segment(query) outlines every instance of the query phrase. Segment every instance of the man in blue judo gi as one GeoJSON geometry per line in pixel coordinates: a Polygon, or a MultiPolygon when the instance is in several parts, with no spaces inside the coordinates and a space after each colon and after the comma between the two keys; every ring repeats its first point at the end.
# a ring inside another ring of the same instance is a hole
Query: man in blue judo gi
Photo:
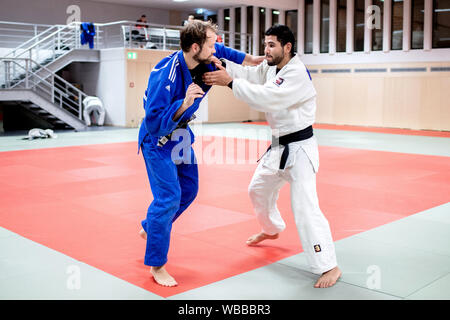
{"type": "Polygon", "coordinates": [[[251,56],[217,43],[215,27],[208,22],[196,20],[184,26],[180,33],[181,50],[173,53],[161,60],[151,71],[144,99],[145,117],[139,130],[139,147],[142,151],[153,196],[153,200],[148,209],[146,219],[142,221],[140,235],[147,241],[144,264],[151,267],[151,273],[157,283],[164,286],[176,286],[177,283],[164,267],[167,260],[172,224],[188,207],[196,197],[198,189],[198,172],[195,155],[191,145],[194,141],[194,136],[187,123],[191,120],[202,99],[211,87],[202,82],[202,73],[217,70],[213,61],[218,62],[221,57],[239,64],[245,62],[250,65],[260,64],[265,57],[251,56]],[[173,133],[180,130],[187,130],[188,134],[182,136],[189,141],[178,141],[173,133]],[[178,143],[188,144],[188,152],[184,147],[182,153],[173,151],[178,143]]]}

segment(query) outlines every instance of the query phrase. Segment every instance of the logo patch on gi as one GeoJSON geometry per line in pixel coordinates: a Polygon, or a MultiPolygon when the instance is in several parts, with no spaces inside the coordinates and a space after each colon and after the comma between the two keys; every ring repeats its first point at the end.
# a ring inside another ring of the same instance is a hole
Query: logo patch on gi
{"type": "Polygon", "coordinates": [[[276,79],[274,83],[275,84],[278,86],[280,86],[284,81],[284,79],[280,77],[276,79]]]}
{"type": "Polygon", "coordinates": [[[170,86],[168,84],[165,88],[170,92],[170,86]]]}
{"type": "Polygon", "coordinates": [[[314,249],[316,253],[321,252],[321,248],[319,244],[315,245],[314,244],[314,249]]]}

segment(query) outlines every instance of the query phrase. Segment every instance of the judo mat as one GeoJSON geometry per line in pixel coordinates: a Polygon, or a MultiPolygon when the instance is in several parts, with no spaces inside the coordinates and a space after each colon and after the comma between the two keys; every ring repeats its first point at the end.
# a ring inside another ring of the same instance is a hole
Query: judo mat
{"type": "MultiPolygon", "coordinates": [[[[150,276],[148,267],[143,264],[145,241],[138,236],[140,224],[152,199],[142,156],[137,154],[136,142],[117,143],[6,152],[0,154],[0,190],[2,197],[0,211],[0,226],[36,242],[53,249],[163,297],[168,297],[252,270],[294,255],[302,251],[290,207],[289,185],[285,185],[281,191],[278,206],[288,226],[278,240],[264,242],[258,247],[247,247],[245,242],[249,235],[260,231],[246,190],[257,163],[248,161],[244,164],[200,163],[199,168],[200,183],[199,194],[192,206],[174,223],[167,269],[179,281],[179,287],[165,288],[156,284],[150,276]]],[[[320,168],[317,177],[320,206],[330,223],[334,241],[339,240],[448,202],[450,191],[450,164],[447,157],[419,155],[320,146],[320,168]]],[[[201,151],[197,142],[194,148],[199,155],[208,148],[208,142],[203,142],[201,151]]]]}
{"type": "MultiPolygon", "coordinates": [[[[317,123],[313,125],[313,129],[339,130],[348,131],[369,132],[391,134],[411,135],[418,136],[441,137],[450,137],[450,131],[423,130],[417,130],[394,128],[370,127],[369,126],[365,127],[360,126],[346,125],[320,124],[317,123]]],[[[243,124],[262,125],[267,126],[269,122],[263,121],[256,121],[254,122],[243,122],[243,124]]]]}

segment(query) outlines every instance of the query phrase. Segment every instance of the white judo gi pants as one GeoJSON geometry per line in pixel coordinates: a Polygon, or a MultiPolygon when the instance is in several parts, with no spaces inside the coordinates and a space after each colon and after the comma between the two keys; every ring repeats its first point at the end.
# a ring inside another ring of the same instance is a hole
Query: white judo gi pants
{"type": "Polygon", "coordinates": [[[328,221],[320,210],[316,188],[316,175],[319,165],[319,158],[317,141],[314,136],[306,140],[289,144],[289,156],[284,170],[279,169],[281,154],[284,148],[283,146],[278,146],[269,150],[260,161],[249,186],[249,193],[258,220],[264,233],[273,235],[284,230],[286,226],[276,204],[280,189],[286,182],[290,183],[291,206],[302,245],[312,272],[316,274],[321,274],[337,266],[335,249],[328,221]]]}

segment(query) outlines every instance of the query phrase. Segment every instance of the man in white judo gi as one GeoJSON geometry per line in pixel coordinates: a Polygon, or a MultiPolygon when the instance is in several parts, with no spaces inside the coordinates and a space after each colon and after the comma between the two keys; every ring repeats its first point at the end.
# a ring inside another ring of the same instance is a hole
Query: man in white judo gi
{"type": "Polygon", "coordinates": [[[328,221],[320,210],[316,188],[316,175],[319,165],[318,143],[313,135],[312,125],[315,121],[316,101],[316,93],[308,70],[294,52],[295,40],[294,35],[288,27],[283,25],[274,25],[265,32],[265,61],[256,67],[245,67],[225,60],[226,69],[216,60],[218,71],[205,73],[203,78],[206,84],[228,86],[232,88],[234,96],[245,102],[251,107],[266,114],[267,120],[272,130],[272,145],[261,159],[249,186],[249,194],[259,222],[262,228],[261,232],[250,237],[247,241],[247,245],[254,245],[266,239],[276,239],[286,227],[276,204],[281,187],[288,181],[291,186],[291,204],[302,245],[312,272],[321,275],[314,286],[318,288],[332,287],[342,274],[337,265],[334,245],[328,221]]]}

